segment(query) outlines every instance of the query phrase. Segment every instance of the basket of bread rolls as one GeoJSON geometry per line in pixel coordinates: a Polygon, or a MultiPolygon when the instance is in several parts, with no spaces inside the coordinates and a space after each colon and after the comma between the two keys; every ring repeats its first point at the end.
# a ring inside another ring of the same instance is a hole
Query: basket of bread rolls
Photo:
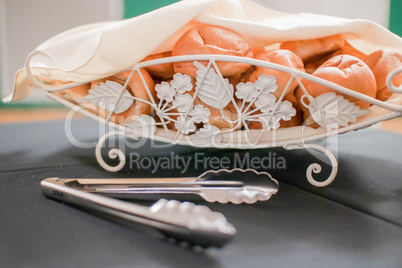
{"type": "Polygon", "coordinates": [[[137,138],[143,137],[174,144],[184,144],[199,147],[238,148],[284,147],[320,139],[369,126],[375,123],[399,116],[402,110],[400,95],[402,59],[402,39],[372,22],[337,18],[308,14],[286,14],[266,9],[246,0],[208,1],[183,1],[125,21],[84,26],[59,35],[46,42],[28,56],[23,72],[17,73],[15,93],[7,100],[15,100],[29,94],[31,88],[43,88],[49,97],[94,119],[111,125],[126,135],[137,138]]]}

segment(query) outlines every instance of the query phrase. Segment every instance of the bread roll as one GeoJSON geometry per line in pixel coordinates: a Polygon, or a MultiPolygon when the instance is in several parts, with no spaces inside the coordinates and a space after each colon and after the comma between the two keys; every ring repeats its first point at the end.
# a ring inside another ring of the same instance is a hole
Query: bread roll
{"type": "MultiPolygon", "coordinates": [[[[123,124],[131,120],[132,116],[136,115],[139,116],[143,114],[150,114],[152,110],[151,106],[148,104],[138,100],[134,100],[133,105],[129,109],[124,112],[116,114],[116,113],[113,114],[110,120],[116,123],[123,124]]],[[[139,73],[135,71],[128,84],[127,89],[131,95],[137,98],[145,100],[151,102],[151,100],[146,89],[141,80],[139,73]]],[[[122,85],[124,85],[129,76],[132,71],[126,71],[117,75],[99,80],[92,82],[91,88],[93,90],[96,85],[100,85],[101,82],[112,81],[120,83],[122,85]]],[[[151,77],[145,69],[140,69],[141,73],[145,81],[147,86],[155,101],[157,101],[156,97],[156,93],[154,89],[155,85],[151,77]]],[[[99,108],[99,112],[100,116],[104,118],[108,118],[109,114],[107,110],[99,108]]]]}
{"type": "Polygon", "coordinates": [[[241,74],[235,75],[236,76],[231,76],[227,77],[228,80],[231,85],[233,85],[234,89],[236,89],[236,86],[240,83],[244,83],[248,82],[249,77],[251,73],[255,71],[255,66],[251,66],[247,71],[241,74]]]}
{"type": "Polygon", "coordinates": [[[75,103],[80,104],[82,103],[82,99],[87,95],[89,94],[90,85],[92,84],[88,83],[80,86],[78,86],[64,90],[63,92],[71,98],[75,103]]]}
{"type": "MultiPolygon", "coordinates": [[[[159,80],[168,80],[173,78],[174,73],[173,64],[171,63],[164,63],[166,64],[151,65],[153,66],[145,67],[145,68],[152,77],[153,78],[159,80]]],[[[171,57],[173,52],[169,51],[167,52],[166,52],[150,55],[143,59],[142,62],[161,58],[170,57],[171,57]]]]}
{"type": "Polygon", "coordinates": [[[345,41],[342,35],[336,34],[338,35],[334,35],[321,38],[303,40],[287,41],[281,43],[280,48],[282,49],[286,49],[291,51],[301,58],[305,65],[319,60],[328,55],[330,55],[336,51],[344,47],[345,41]]]}
{"type": "MultiPolygon", "coordinates": [[[[255,56],[256,59],[286,66],[297,70],[304,71],[303,63],[300,58],[289,50],[276,49],[274,50],[266,51],[259,54],[255,56]]],[[[272,69],[263,67],[257,66],[253,72],[249,75],[248,80],[253,83],[258,80],[258,78],[261,74],[272,75],[276,77],[277,81],[278,89],[272,93],[278,100],[285,88],[291,76],[290,74],[272,69]]],[[[298,85],[297,81],[293,80],[286,94],[292,94],[298,85]]]]}
{"type": "MultiPolygon", "coordinates": [[[[96,105],[89,103],[90,102],[83,103],[82,100],[85,96],[89,94],[90,85],[92,84],[88,83],[82,85],[66,89],[61,91],[57,91],[52,94],[59,94],[66,95],[75,103],[81,106],[86,109],[93,110],[91,111],[97,112],[98,109],[96,105]]],[[[74,82],[66,82],[58,80],[55,80],[44,77],[38,77],[37,79],[42,83],[48,85],[52,87],[59,87],[72,83],[74,82]]]]}
{"type": "Polygon", "coordinates": [[[342,48],[337,52],[334,52],[337,54],[333,54],[333,56],[340,55],[350,55],[358,58],[362,60],[366,60],[364,59],[368,56],[362,52],[358,50],[352,46],[347,42],[345,42],[345,46],[342,48]]]}
{"type": "MultiPolygon", "coordinates": [[[[195,100],[195,105],[200,104],[209,109],[211,113],[209,117],[209,121],[207,124],[213,125],[223,130],[226,129],[234,128],[238,123],[239,122],[233,123],[231,123],[239,118],[235,107],[231,101],[226,107],[225,106],[222,110],[214,108],[204,103],[198,99],[195,100]],[[230,121],[232,122],[227,122],[230,121]]],[[[243,125],[240,124],[238,128],[239,128],[243,125]]]]}
{"type": "Polygon", "coordinates": [[[252,49],[253,53],[254,56],[267,51],[272,49],[271,47],[271,49],[264,47],[257,47],[259,48],[254,48],[252,49]]]}
{"type": "MultiPolygon", "coordinates": [[[[353,56],[347,55],[338,55],[328,60],[315,71],[312,75],[326,80],[374,98],[376,93],[376,87],[374,75],[368,66],[361,60],[353,56]]],[[[362,109],[367,109],[370,105],[370,104],[359,99],[342,94],[332,89],[305,79],[304,79],[302,83],[309,94],[314,98],[322,94],[330,92],[334,92],[338,95],[341,95],[362,109]]],[[[310,117],[309,110],[301,104],[300,100],[304,93],[299,86],[295,92],[296,97],[304,114],[304,119],[310,117]]]]}
{"type": "Polygon", "coordinates": [[[84,103],[82,101],[83,98],[89,94],[89,90],[91,85],[90,83],[64,90],[63,92],[67,95],[76,103],[87,109],[93,110],[94,111],[98,111],[98,109],[96,105],[89,103],[88,102],[84,103]]]}
{"type": "MultiPolygon", "coordinates": [[[[381,49],[383,50],[378,50],[369,55],[365,60],[365,63],[370,67],[373,72],[376,79],[377,92],[376,93],[376,98],[382,101],[387,100],[393,93],[387,88],[386,79],[389,73],[393,70],[397,68],[402,66],[402,54],[396,50],[390,49],[381,49]]],[[[400,74],[395,77],[393,81],[393,85],[397,87],[402,84],[402,75],[400,74]]]]}
{"type": "Polygon", "coordinates": [[[345,46],[342,48],[329,55],[327,55],[320,59],[314,62],[306,64],[305,67],[306,72],[311,74],[312,73],[326,61],[331,58],[338,55],[349,55],[354,56],[362,60],[364,60],[367,56],[367,55],[361,52],[350,45],[349,43],[345,42],[345,46]]]}
{"type": "MultiPolygon", "coordinates": [[[[216,26],[202,25],[193,28],[186,32],[176,43],[173,48],[172,53],[173,56],[204,54],[210,54],[229,55],[245,57],[253,57],[252,49],[242,36],[230,30],[216,26]]],[[[219,69],[223,76],[233,76],[245,72],[250,66],[250,64],[229,62],[216,62],[219,69]]],[[[192,61],[188,62],[180,62],[174,63],[174,72],[185,74],[195,78],[197,69],[194,65],[192,61]]],[[[201,62],[206,66],[208,62],[201,62]]]]}

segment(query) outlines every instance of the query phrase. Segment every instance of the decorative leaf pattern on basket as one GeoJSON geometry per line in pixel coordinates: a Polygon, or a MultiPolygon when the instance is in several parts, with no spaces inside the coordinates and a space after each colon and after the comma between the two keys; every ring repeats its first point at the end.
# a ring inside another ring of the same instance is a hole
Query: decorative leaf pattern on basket
{"type": "Polygon", "coordinates": [[[182,94],[186,92],[187,91],[191,91],[193,87],[192,83],[191,82],[191,77],[187,76],[189,75],[184,75],[180,73],[176,73],[173,77],[174,78],[172,82],[171,83],[172,87],[175,88],[177,93],[182,94]]]}
{"type": "Polygon", "coordinates": [[[177,94],[172,102],[173,105],[181,112],[185,112],[188,110],[192,107],[192,97],[188,94],[177,94]]]}
{"type": "MultiPolygon", "coordinates": [[[[191,139],[198,142],[210,140],[213,135],[215,143],[221,140],[220,134],[221,130],[215,126],[207,125],[211,111],[202,105],[194,105],[194,97],[185,92],[192,90],[191,78],[187,75],[179,74],[175,74],[174,78],[170,83],[164,82],[155,86],[160,102],[156,112],[163,122],[156,124],[161,125],[173,122],[176,129],[180,130],[182,134],[190,134],[195,132],[191,139]],[[198,124],[204,123],[203,127],[197,130],[198,124]]],[[[239,112],[238,121],[233,123],[239,125],[241,120],[246,124],[253,121],[257,121],[262,124],[263,130],[276,129],[280,126],[280,120],[289,120],[297,113],[290,102],[286,101],[278,102],[275,97],[271,93],[276,91],[278,87],[276,77],[262,74],[255,83],[238,83],[235,94],[238,99],[243,100],[241,107],[237,109],[239,112]]],[[[229,84],[228,79],[224,79],[213,67],[206,67],[200,63],[194,60],[194,65],[198,68],[196,80],[197,90],[197,96],[202,102],[211,107],[222,111],[232,100],[233,92],[233,85],[229,84]]]]}
{"type": "Polygon", "coordinates": [[[174,125],[175,125],[176,129],[180,129],[180,131],[184,134],[189,134],[190,132],[194,132],[196,129],[195,123],[193,119],[191,117],[179,116],[176,121],[174,125]]]}
{"type": "Polygon", "coordinates": [[[211,114],[210,110],[206,108],[205,108],[201,105],[195,105],[193,109],[189,112],[189,115],[193,118],[195,123],[206,123],[209,121],[209,117],[211,114]]]}
{"type": "Polygon", "coordinates": [[[245,82],[247,83],[239,83],[236,88],[237,90],[235,94],[238,97],[236,98],[242,99],[246,102],[250,102],[257,97],[259,92],[256,88],[254,84],[250,82],[245,82]]]}
{"type": "Polygon", "coordinates": [[[211,113],[209,109],[205,108],[201,105],[195,105],[189,112],[189,114],[186,119],[184,115],[182,115],[177,118],[177,122],[175,122],[175,127],[182,130],[180,131],[184,134],[188,134],[192,132],[196,131],[196,127],[195,123],[206,123],[209,121],[209,117],[211,113]]]}
{"type": "Polygon", "coordinates": [[[222,137],[220,133],[220,129],[218,127],[208,124],[206,125],[205,125],[194,134],[190,136],[191,141],[198,145],[211,145],[220,144],[222,140],[222,137]]]}
{"type": "Polygon", "coordinates": [[[152,136],[156,131],[156,122],[154,118],[148,115],[143,114],[139,117],[137,117],[124,125],[133,131],[129,132],[137,137],[143,136],[144,137],[152,137],[152,136]]]}
{"type": "Polygon", "coordinates": [[[234,88],[233,90],[233,86],[229,83],[228,79],[225,79],[220,75],[212,68],[207,69],[204,65],[196,61],[195,60],[194,64],[198,69],[197,73],[196,82],[197,87],[199,88],[198,97],[201,101],[210,106],[217,109],[222,109],[227,106],[232,99],[234,88]]]}
{"type": "MultiPolygon", "coordinates": [[[[150,137],[155,134],[157,127],[163,127],[168,130],[167,125],[174,126],[181,134],[191,134],[190,139],[198,145],[219,144],[222,140],[222,133],[234,131],[243,125],[249,133],[248,123],[253,122],[259,122],[262,126],[260,138],[264,131],[280,128],[280,121],[288,121],[297,113],[290,102],[276,99],[272,93],[277,91],[278,87],[276,77],[272,75],[261,74],[255,82],[238,83],[235,91],[233,86],[227,78],[222,77],[214,61],[206,67],[198,61],[192,62],[198,70],[194,79],[184,74],[176,73],[170,82],[162,82],[156,85],[155,89],[159,102],[152,105],[159,119],[158,123],[151,115],[142,115],[133,119],[125,125],[133,135],[150,137]],[[222,119],[233,125],[232,129],[220,129],[209,122],[212,111],[216,117],[216,110],[221,113],[222,119]],[[223,110],[232,102],[238,114],[237,119],[230,119],[223,115],[223,110]],[[202,104],[194,105],[196,99],[200,100],[202,104]],[[233,93],[234,93],[239,101],[233,101],[233,93]],[[194,82],[197,87],[194,91],[194,82]]],[[[352,122],[356,122],[356,118],[371,112],[367,110],[362,110],[357,106],[341,96],[334,93],[327,93],[319,96],[314,99],[309,96],[309,105],[304,104],[309,110],[313,118],[320,126],[332,129],[346,126],[352,122]]],[[[133,104],[135,98],[119,83],[112,81],[106,81],[90,90],[88,95],[83,98],[83,102],[90,102],[110,112],[121,113],[129,109],[133,104]],[[120,97],[118,104],[114,107],[120,97]]]]}
{"type": "Polygon", "coordinates": [[[174,99],[173,98],[176,94],[176,93],[175,89],[170,86],[168,82],[163,82],[160,84],[156,85],[155,89],[157,93],[157,97],[161,100],[160,101],[166,100],[164,101],[170,102],[174,99]]]}
{"type": "Polygon", "coordinates": [[[333,92],[320,95],[310,102],[310,103],[307,107],[309,110],[313,119],[321,126],[330,129],[336,129],[340,127],[346,126],[352,122],[356,122],[356,118],[370,113],[370,110],[363,110],[358,106],[346,99],[341,95],[337,95],[333,92]]]}
{"type": "Polygon", "coordinates": [[[158,107],[156,110],[157,114],[162,122],[157,124],[159,126],[173,122],[176,129],[180,130],[181,133],[188,134],[196,131],[196,123],[208,123],[211,112],[206,108],[201,105],[193,105],[193,97],[189,94],[184,92],[192,90],[193,86],[190,76],[178,73],[173,76],[173,80],[169,83],[165,82],[156,85],[155,88],[157,95],[160,100],[158,107]]]}
{"type": "Polygon", "coordinates": [[[101,82],[99,86],[95,86],[94,89],[89,90],[89,94],[83,98],[82,102],[90,102],[95,105],[110,112],[112,112],[116,102],[122,91],[124,89],[123,95],[119,102],[116,106],[114,110],[115,113],[122,113],[130,108],[134,101],[131,94],[120,84],[116,82],[112,81],[106,81],[105,83],[101,82]]]}
{"type": "Polygon", "coordinates": [[[281,120],[288,121],[296,114],[296,110],[294,109],[289,101],[277,101],[274,95],[270,94],[278,89],[276,77],[272,75],[261,74],[254,84],[250,82],[244,83],[239,83],[236,88],[237,89],[235,94],[237,98],[243,101],[241,108],[241,117],[245,125],[248,122],[257,121],[261,123],[264,130],[276,129],[279,128],[281,120]],[[255,108],[252,109],[254,103],[255,108]]]}

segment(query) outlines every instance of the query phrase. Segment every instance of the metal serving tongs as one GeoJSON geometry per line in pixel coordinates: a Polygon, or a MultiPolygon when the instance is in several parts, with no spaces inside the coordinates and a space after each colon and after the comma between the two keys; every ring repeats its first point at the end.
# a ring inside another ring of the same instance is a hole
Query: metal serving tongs
{"type": "Polygon", "coordinates": [[[268,200],[278,189],[278,182],[271,177],[268,173],[249,170],[234,169],[230,170],[209,171],[196,178],[169,178],[147,179],[63,179],[54,177],[45,179],[41,183],[43,194],[51,198],[59,200],[110,216],[115,220],[131,225],[139,223],[157,230],[167,236],[172,237],[179,241],[184,241],[191,245],[197,245],[205,248],[210,246],[221,247],[231,240],[236,231],[221,213],[213,212],[207,207],[187,202],[160,200],[150,207],[143,206],[95,194],[93,193],[132,198],[138,195],[171,194],[197,194],[209,202],[234,203],[251,203],[268,200]]]}
{"type": "Polygon", "coordinates": [[[66,186],[65,180],[57,178],[47,178],[41,182],[42,191],[45,196],[71,204],[91,211],[123,224],[138,228],[138,224],[158,231],[166,236],[174,239],[178,242],[184,242],[191,246],[199,246],[205,248],[212,246],[217,247],[221,247],[231,240],[237,230],[227,221],[223,214],[211,211],[208,207],[194,204],[189,202],[181,202],[174,200],[168,201],[162,198],[150,207],[140,205],[86,192],[66,186]]]}
{"type": "Polygon", "coordinates": [[[239,169],[226,170],[225,168],[217,171],[207,171],[198,177],[182,178],[162,178],[152,179],[146,178],[124,179],[82,179],[77,178],[71,179],[61,179],[66,186],[86,192],[104,194],[112,197],[136,199],[142,196],[146,196],[148,200],[150,196],[161,194],[175,195],[186,194],[184,195],[192,194],[197,195],[209,202],[215,202],[226,203],[230,202],[235,204],[246,203],[250,204],[259,201],[265,201],[278,192],[278,182],[265,172],[259,172],[249,169],[245,170],[239,169]]]}

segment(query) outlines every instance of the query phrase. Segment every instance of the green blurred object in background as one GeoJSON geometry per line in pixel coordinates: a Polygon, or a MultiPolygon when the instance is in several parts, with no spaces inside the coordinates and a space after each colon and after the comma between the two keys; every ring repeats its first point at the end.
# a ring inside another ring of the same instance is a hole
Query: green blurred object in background
{"type": "Polygon", "coordinates": [[[402,18],[401,14],[402,10],[402,1],[400,0],[392,0],[390,6],[390,12],[389,29],[394,33],[400,36],[402,36],[402,18]]]}
{"type": "Polygon", "coordinates": [[[154,10],[171,4],[179,1],[175,0],[124,0],[124,18],[129,18],[137,16],[154,10]]]}

